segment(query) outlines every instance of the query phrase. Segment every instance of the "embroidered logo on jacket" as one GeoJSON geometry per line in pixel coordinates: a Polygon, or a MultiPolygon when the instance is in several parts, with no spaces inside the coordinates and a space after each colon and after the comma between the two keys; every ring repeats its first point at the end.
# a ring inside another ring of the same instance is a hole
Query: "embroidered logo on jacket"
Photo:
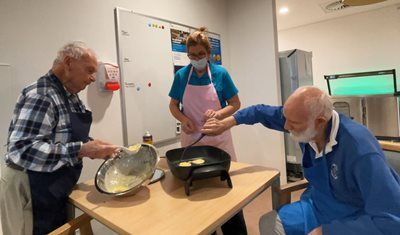
{"type": "Polygon", "coordinates": [[[338,178],[338,166],[336,164],[332,164],[331,167],[331,175],[336,181],[338,178]]]}

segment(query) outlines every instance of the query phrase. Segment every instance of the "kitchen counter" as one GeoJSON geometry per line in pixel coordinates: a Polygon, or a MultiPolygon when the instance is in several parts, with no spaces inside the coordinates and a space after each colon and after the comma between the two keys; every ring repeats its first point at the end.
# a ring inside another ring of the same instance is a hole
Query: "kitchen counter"
{"type": "Polygon", "coordinates": [[[380,144],[383,150],[391,151],[400,152],[400,142],[384,141],[379,141],[380,144]]]}

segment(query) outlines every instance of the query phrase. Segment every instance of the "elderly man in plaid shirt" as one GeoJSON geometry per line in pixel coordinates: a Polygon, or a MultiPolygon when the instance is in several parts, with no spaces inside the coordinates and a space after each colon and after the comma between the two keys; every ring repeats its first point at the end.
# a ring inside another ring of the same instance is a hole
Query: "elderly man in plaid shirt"
{"type": "Polygon", "coordinates": [[[47,234],[67,221],[66,204],[68,198],[81,173],[83,157],[98,158],[106,158],[114,155],[117,150],[117,146],[98,140],[89,141],[89,132],[92,120],[91,112],[85,108],[77,94],[95,80],[94,76],[97,70],[97,60],[94,52],[81,42],[73,42],[66,45],[59,51],[51,70],[32,84],[23,89],[16,104],[9,130],[7,153],[5,157],[6,164],[2,168],[2,175],[0,183],[0,205],[3,233],[8,234],[47,234]]]}

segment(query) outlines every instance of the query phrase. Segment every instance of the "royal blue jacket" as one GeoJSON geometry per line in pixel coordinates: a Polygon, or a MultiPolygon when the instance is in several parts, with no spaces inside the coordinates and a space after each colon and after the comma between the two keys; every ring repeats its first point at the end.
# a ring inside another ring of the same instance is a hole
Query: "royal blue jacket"
{"type": "MultiPolygon", "coordinates": [[[[356,217],[343,218],[330,221],[322,226],[323,234],[400,234],[400,179],[398,175],[388,164],[381,148],[377,140],[368,129],[339,113],[340,120],[338,132],[336,138],[337,144],[333,146],[333,150],[326,155],[329,170],[331,164],[336,164],[338,170],[336,179],[330,178],[330,187],[336,199],[359,209],[356,217]]],[[[238,111],[234,116],[237,124],[246,124],[250,125],[260,123],[268,128],[280,131],[284,131],[285,118],[283,114],[283,107],[279,107],[264,105],[256,105],[238,111]]],[[[303,151],[307,148],[311,148],[309,144],[299,144],[303,152],[303,159],[311,156],[304,156],[304,153],[311,153],[314,151],[303,151]]]]}

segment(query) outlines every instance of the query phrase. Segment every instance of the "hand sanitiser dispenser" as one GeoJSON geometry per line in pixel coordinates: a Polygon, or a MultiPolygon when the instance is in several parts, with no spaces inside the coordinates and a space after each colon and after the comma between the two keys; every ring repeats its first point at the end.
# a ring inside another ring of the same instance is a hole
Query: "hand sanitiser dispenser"
{"type": "Polygon", "coordinates": [[[100,63],[98,67],[97,79],[99,83],[100,89],[103,91],[115,91],[120,89],[120,79],[119,68],[117,65],[110,63],[100,63]]]}

